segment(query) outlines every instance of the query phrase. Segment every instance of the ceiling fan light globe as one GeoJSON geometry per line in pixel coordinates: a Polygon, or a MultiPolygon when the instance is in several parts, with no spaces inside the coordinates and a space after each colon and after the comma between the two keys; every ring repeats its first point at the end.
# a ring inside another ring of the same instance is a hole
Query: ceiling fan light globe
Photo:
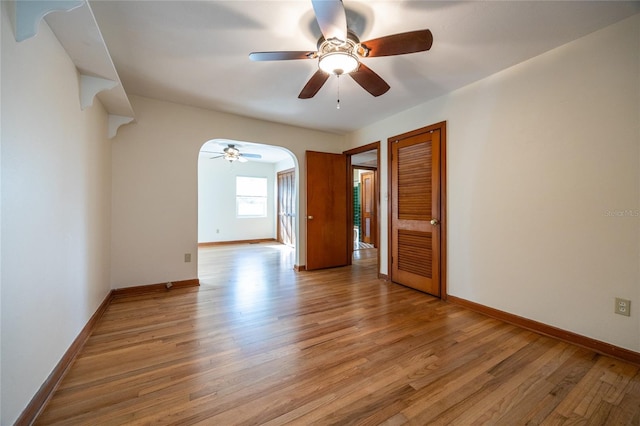
{"type": "Polygon", "coordinates": [[[359,63],[358,58],[353,54],[349,52],[330,52],[321,56],[319,60],[319,68],[326,73],[335,75],[348,74],[358,69],[359,63]]]}

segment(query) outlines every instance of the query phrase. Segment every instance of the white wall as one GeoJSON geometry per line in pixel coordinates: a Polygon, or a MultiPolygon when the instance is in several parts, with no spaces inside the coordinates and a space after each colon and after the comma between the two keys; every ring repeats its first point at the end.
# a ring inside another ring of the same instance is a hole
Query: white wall
{"type": "Polygon", "coordinates": [[[216,159],[200,158],[198,162],[198,243],[228,241],[238,241],[256,239],[276,239],[275,196],[275,168],[273,163],[249,162],[244,163],[236,162],[230,164],[221,158],[216,159]],[[236,213],[236,176],[257,177],[267,178],[268,201],[267,210],[267,216],[263,218],[237,218],[236,213]]]}
{"type": "Polygon", "coordinates": [[[76,68],[43,20],[37,37],[16,44],[7,13],[2,11],[2,179],[1,262],[2,266],[1,349],[2,379],[1,424],[12,424],[32,398],[110,290],[110,143],[107,139],[107,115],[99,103],[84,111],[80,109],[76,68]]]}
{"type": "MultiPolygon", "coordinates": [[[[640,148],[640,14],[561,47],[443,97],[421,105],[349,135],[350,148],[382,139],[381,164],[387,164],[386,138],[437,122],[447,120],[448,240],[448,293],[456,296],[640,352],[640,148]],[[632,299],[631,318],[613,314],[615,296],[632,299]]],[[[381,223],[387,223],[387,173],[381,166],[381,223]]],[[[382,228],[381,270],[387,272],[387,231],[382,228]]]]}
{"type": "MultiPolygon", "coordinates": [[[[296,157],[297,185],[304,188],[304,150],[343,152],[344,136],[294,127],[140,97],[130,96],[137,122],[121,127],[113,141],[113,153],[112,288],[126,287],[197,278],[198,211],[197,207],[198,153],[202,144],[211,139],[226,139],[284,147],[296,157]],[[184,262],[184,253],[193,253],[191,264],[184,262]]],[[[305,264],[305,225],[304,220],[296,231],[299,239],[296,248],[296,265],[305,264]]],[[[298,211],[303,211],[306,201],[304,192],[300,191],[298,211]]]]}
{"type": "Polygon", "coordinates": [[[275,169],[276,173],[286,170],[290,169],[295,168],[295,163],[292,157],[288,157],[290,158],[284,158],[286,159],[280,161],[275,164],[275,169]]]}

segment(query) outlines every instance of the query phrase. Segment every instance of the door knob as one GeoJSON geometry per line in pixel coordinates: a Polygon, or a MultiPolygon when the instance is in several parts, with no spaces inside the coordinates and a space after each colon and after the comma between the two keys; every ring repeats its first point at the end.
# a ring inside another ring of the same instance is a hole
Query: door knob
{"type": "Polygon", "coordinates": [[[430,223],[435,226],[438,225],[439,225],[439,221],[438,220],[434,218],[435,219],[431,219],[430,223]]]}
{"type": "Polygon", "coordinates": [[[313,219],[313,216],[308,216],[308,219],[311,219],[309,220],[313,219]]]}

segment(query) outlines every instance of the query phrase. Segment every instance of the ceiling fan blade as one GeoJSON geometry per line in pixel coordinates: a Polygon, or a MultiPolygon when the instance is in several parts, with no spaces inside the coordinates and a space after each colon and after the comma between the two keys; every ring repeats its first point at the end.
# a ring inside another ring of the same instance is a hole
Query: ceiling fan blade
{"type": "Polygon", "coordinates": [[[250,158],[260,159],[263,157],[259,154],[243,153],[244,154],[239,154],[243,157],[250,158]]]}
{"type": "Polygon", "coordinates": [[[337,39],[343,41],[343,42],[347,40],[347,23],[346,14],[342,0],[311,0],[316,17],[317,22],[323,35],[326,40],[337,39]]]}
{"type": "Polygon", "coordinates": [[[253,61],[266,61],[287,60],[308,59],[312,59],[317,57],[317,53],[313,51],[273,51],[269,52],[253,52],[249,54],[249,58],[253,61]]]}
{"type": "Polygon", "coordinates": [[[426,29],[391,35],[367,41],[361,43],[361,47],[358,52],[361,56],[372,57],[399,55],[412,53],[429,50],[433,42],[433,37],[430,30],[426,29]]]}
{"type": "Polygon", "coordinates": [[[349,74],[357,83],[372,95],[376,97],[386,93],[391,87],[378,75],[364,64],[360,63],[358,70],[349,74]]]}
{"type": "Polygon", "coordinates": [[[326,73],[319,69],[318,69],[314,75],[310,79],[304,87],[298,96],[298,98],[303,99],[308,99],[313,97],[320,89],[324,84],[329,77],[329,74],[326,73]]]}
{"type": "Polygon", "coordinates": [[[211,157],[208,159],[215,159],[223,157],[223,155],[219,155],[217,156],[211,157]]]}

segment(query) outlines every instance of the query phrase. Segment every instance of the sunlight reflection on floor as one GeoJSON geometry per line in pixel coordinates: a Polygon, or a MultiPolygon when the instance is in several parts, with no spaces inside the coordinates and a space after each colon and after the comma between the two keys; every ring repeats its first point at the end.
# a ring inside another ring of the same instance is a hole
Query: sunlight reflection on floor
{"type": "MultiPolygon", "coordinates": [[[[308,272],[295,272],[293,268],[295,260],[295,248],[273,242],[255,244],[243,243],[199,247],[198,258],[198,271],[201,285],[215,287],[220,291],[227,294],[227,299],[233,303],[226,307],[236,316],[252,316],[265,314],[269,311],[276,298],[284,292],[290,296],[297,291],[297,283],[308,272]]],[[[377,249],[361,249],[353,252],[353,264],[350,268],[354,276],[371,273],[371,269],[376,270],[377,260],[377,249]]]]}
{"type": "Polygon", "coordinates": [[[260,243],[258,244],[244,244],[222,245],[203,247],[199,248],[199,276],[201,285],[221,287],[230,295],[235,309],[245,313],[267,308],[273,291],[284,286],[292,286],[295,272],[293,270],[295,248],[276,243],[260,243]]]}

